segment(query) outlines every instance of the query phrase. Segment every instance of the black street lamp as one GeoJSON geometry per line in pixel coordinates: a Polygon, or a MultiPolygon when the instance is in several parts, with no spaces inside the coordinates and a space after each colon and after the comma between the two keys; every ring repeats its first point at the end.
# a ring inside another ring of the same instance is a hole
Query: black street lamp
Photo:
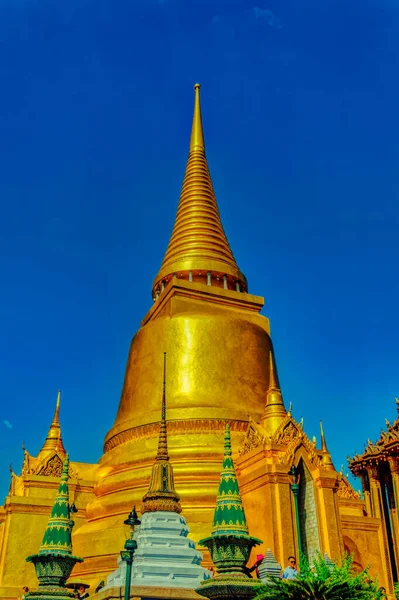
{"type": "Polygon", "coordinates": [[[296,522],[297,535],[299,555],[301,556],[302,552],[303,552],[300,526],[299,515],[299,501],[298,503],[300,474],[296,466],[293,463],[288,474],[291,476],[291,490],[294,498],[294,502],[296,522]]]}
{"type": "Polygon", "coordinates": [[[126,541],[124,546],[124,550],[120,552],[122,560],[126,563],[126,570],[125,585],[124,600],[130,600],[130,593],[132,570],[132,565],[135,551],[137,548],[137,542],[133,539],[135,527],[141,524],[141,522],[138,518],[137,513],[135,507],[130,513],[128,517],[124,522],[124,524],[130,526],[130,536],[126,541]]]}

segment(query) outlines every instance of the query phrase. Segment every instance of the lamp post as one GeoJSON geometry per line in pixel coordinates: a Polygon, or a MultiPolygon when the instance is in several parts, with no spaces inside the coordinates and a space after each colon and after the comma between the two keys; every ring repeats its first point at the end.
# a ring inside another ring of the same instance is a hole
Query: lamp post
{"type": "Polygon", "coordinates": [[[297,535],[299,556],[303,551],[300,527],[299,514],[299,505],[298,501],[299,491],[299,485],[300,475],[296,466],[293,463],[288,474],[291,476],[291,490],[294,498],[294,502],[296,523],[297,535]]]}
{"type": "Polygon", "coordinates": [[[135,527],[141,524],[141,522],[138,518],[137,513],[135,507],[130,513],[128,517],[124,522],[124,524],[130,526],[130,536],[126,541],[124,546],[124,550],[120,552],[122,560],[126,563],[126,570],[125,585],[124,600],[129,600],[130,598],[131,577],[132,573],[132,566],[134,555],[134,553],[137,548],[137,542],[133,539],[135,527]]]}

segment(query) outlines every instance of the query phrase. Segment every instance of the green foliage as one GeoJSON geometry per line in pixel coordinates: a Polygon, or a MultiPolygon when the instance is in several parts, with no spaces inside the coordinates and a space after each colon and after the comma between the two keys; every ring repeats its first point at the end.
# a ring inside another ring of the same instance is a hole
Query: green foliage
{"type": "Polygon", "coordinates": [[[257,600],[379,600],[384,598],[383,592],[379,590],[377,583],[371,579],[367,569],[359,573],[354,571],[352,557],[346,556],[340,566],[334,565],[331,569],[319,554],[311,567],[305,558],[301,558],[301,566],[300,573],[295,580],[285,580],[269,577],[258,593],[257,600]]]}
{"type": "Polygon", "coordinates": [[[399,600],[399,583],[396,583],[394,589],[396,599],[399,600]]]}

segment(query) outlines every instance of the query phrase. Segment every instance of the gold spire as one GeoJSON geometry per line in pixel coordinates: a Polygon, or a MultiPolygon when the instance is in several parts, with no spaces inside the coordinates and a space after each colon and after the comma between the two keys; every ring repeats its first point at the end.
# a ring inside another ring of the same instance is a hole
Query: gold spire
{"type": "Polygon", "coordinates": [[[158,449],[156,459],[158,461],[169,461],[169,458],[167,444],[167,436],[166,413],[166,352],[164,352],[164,360],[163,383],[162,405],[161,412],[161,419],[159,436],[158,445],[158,449]]]}
{"type": "Polygon", "coordinates": [[[61,392],[58,390],[56,405],[54,414],[53,419],[51,424],[45,441],[39,453],[51,451],[53,450],[65,456],[66,452],[63,445],[61,434],[60,424],[59,420],[60,400],[60,396],[61,392]]]}
{"type": "Polygon", "coordinates": [[[322,451],[324,452],[328,452],[324,433],[324,431],[322,421],[321,419],[320,421],[320,429],[321,437],[322,451]]]}
{"type": "Polygon", "coordinates": [[[269,388],[267,394],[266,406],[262,418],[262,424],[269,433],[273,433],[277,428],[287,414],[284,404],[280,388],[277,379],[274,362],[273,353],[271,350],[269,356],[269,388]]]}
{"type": "Polygon", "coordinates": [[[196,83],[194,86],[195,93],[194,110],[192,128],[191,136],[190,141],[190,152],[197,150],[202,151],[205,155],[205,148],[203,131],[202,122],[200,102],[200,84],[196,83]]]}
{"type": "Polygon", "coordinates": [[[174,227],[160,270],[153,283],[153,296],[156,297],[166,283],[174,276],[196,282],[205,283],[234,290],[247,291],[246,277],[240,272],[223,229],[206,158],[200,106],[200,85],[195,83],[195,101],[189,155],[174,227]]]}
{"type": "Polygon", "coordinates": [[[326,469],[331,470],[335,470],[332,460],[331,456],[327,448],[324,432],[322,421],[321,419],[320,422],[320,427],[322,451],[324,456],[323,457],[323,465],[326,469]]]}
{"type": "Polygon", "coordinates": [[[179,513],[182,511],[180,503],[180,496],[175,492],[173,468],[169,461],[167,442],[166,407],[166,353],[164,353],[164,369],[161,420],[157,454],[152,468],[150,484],[148,491],[143,497],[141,513],[160,511],[175,512],[179,513]]]}

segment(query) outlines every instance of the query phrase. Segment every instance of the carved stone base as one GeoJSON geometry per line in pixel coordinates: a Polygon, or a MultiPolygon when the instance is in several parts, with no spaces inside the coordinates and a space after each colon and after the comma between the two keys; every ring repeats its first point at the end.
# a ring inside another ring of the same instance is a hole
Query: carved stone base
{"type": "Polygon", "coordinates": [[[30,598],[44,600],[69,600],[74,597],[74,593],[69,591],[65,586],[66,582],[70,575],[74,566],[78,562],[82,562],[83,559],[70,555],[50,554],[46,555],[38,554],[29,556],[26,560],[33,563],[35,567],[37,577],[39,581],[39,588],[35,591],[30,592],[25,595],[26,599],[30,598]]]}
{"type": "Polygon", "coordinates": [[[217,576],[204,582],[203,582],[201,586],[195,590],[197,594],[210,599],[221,600],[249,600],[255,597],[262,583],[260,580],[252,579],[244,576],[240,577],[221,576],[217,576]]]}
{"type": "Polygon", "coordinates": [[[249,559],[252,548],[262,542],[256,538],[249,536],[221,535],[215,535],[200,541],[200,543],[208,547],[213,562],[219,574],[238,578],[241,576],[250,581],[246,574],[246,565],[249,559]]]}
{"type": "Polygon", "coordinates": [[[27,593],[25,596],[26,599],[45,600],[71,600],[71,598],[75,598],[74,592],[70,592],[64,588],[53,588],[49,586],[46,586],[41,589],[27,593]]]}

